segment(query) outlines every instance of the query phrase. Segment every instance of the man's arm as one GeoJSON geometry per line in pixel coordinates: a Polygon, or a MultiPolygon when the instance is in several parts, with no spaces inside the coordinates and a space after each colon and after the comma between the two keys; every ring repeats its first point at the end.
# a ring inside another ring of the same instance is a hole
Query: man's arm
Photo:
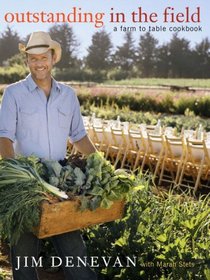
{"type": "Polygon", "coordinates": [[[85,136],[80,140],[74,143],[75,148],[81,153],[85,155],[88,155],[92,153],[96,152],[96,149],[94,145],[88,136],[87,135],[85,136]]]}
{"type": "Polygon", "coordinates": [[[1,137],[0,138],[0,154],[2,158],[14,158],[15,156],[13,145],[13,143],[9,138],[1,137]]]}

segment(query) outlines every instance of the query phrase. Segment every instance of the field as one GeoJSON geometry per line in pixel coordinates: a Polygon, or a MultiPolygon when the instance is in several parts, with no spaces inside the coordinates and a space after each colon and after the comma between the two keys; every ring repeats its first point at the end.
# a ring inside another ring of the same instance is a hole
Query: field
{"type": "Polygon", "coordinates": [[[205,129],[209,131],[210,129],[210,123],[209,119],[210,115],[210,93],[209,89],[204,89],[172,91],[167,88],[163,88],[127,86],[113,86],[101,84],[99,85],[92,85],[87,86],[74,84],[77,93],[81,104],[82,112],[85,115],[90,115],[95,111],[96,116],[105,119],[116,119],[119,114],[122,121],[128,121],[134,123],[156,124],[157,119],[161,119],[164,126],[171,126],[176,127],[179,131],[183,128],[194,128],[198,127],[199,123],[202,123],[205,129]]]}
{"type": "Polygon", "coordinates": [[[139,79],[135,79],[116,81],[109,80],[104,84],[121,85],[125,85],[140,86],[138,85],[145,86],[152,86],[169,85],[186,86],[200,88],[210,88],[210,79],[172,79],[148,78],[140,78],[142,79],[137,78],[139,79]]]}
{"type": "MultiPolygon", "coordinates": [[[[210,267],[209,263],[210,257],[210,227],[209,197],[191,197],[189,193],[178,194],[170,190],[166,192],[152,187],[150,177],[144,176],[138,190],[133,193],[127,206],[126,217],[122,220],[98,227],[83,232],[90,255],[95,256],[110,256],[115,257],[120,256],[123,260],[127,256],[138,255],[140,266],[136,268],[114,267],[102,268],[96,268],[100,280],[111,280],[115,279],[126,280],[152,279],[171,280],[190,280],[197,279],[210,280],[210,267]],[[169,265],[156,266],[158,261],[169,265]],[[180,261],[184,265],[179,267],[180,261]]],[[[122,121],[128,121],[132,123],[140,123],[155,124],[160,118],[163,125],[176,127],[178,132],[183,128],[197,128],[201,122],[206,130],[210,132],[210,80],[176,79],[133,79],[118,82],[108,81],[104,84],[86,83],[67,83],[74,87],[79,98],[83,115],[91,115],[94,111],[97,117],[108,119],[116,119],[118,115],[122,121]],[[190,87],[186,90],[180,88],[176,91],[171,90],[170,85],[175,85],[179,87],[190,87]]],[[[0,249],[4,254],[0,255],[0,280],[11,280],[11,272],[7,256],[8,252],[1,248],[0,249]]],[[[62,271],[52,274],[40,270],[41,280],[64,280],[62,271]]],[[[46,254],[50,256],[49,247],[45,243],[46,254]]],[[[3,84],[0,88],[2,94],[3,84]]]]}
{"type": "MultiPolygon", "coordinates": [[[[209,258],[209,248],[210,244],[209,225],[210,214],[209,197],[196,199],[192,198],[187,194],[176,194],[171,191],[167,192],[159,189],[151,188],[148,181],[145,177],[138,188],[133,192],[127,205],[127,210],[124,219],[91,228],[82,232],[85,239],[90,256],[97,256],[101,262],[103,256],[111,259],[110,264],[107,268],[101,263],[100,267],[95,267],[100,280],[111,280],[115,279],[130,280],[146,280],[150,279],[159,280],[192,280],[196,279],[205,280],[209,280],[210,273],[209,258]],[[132,258],[136,257],[136,266],[126,267],[126,257],[132,258]],[[118,256],[122,266],[118,266],[114,267],[114,263],[118,256]]],[[[62,271],[51,273],[40,269],[40,280],[63,280],[62,271]]],[[[11,280],[8,263],[0,259],[1,268],[4,263],[4,272],[7,277],[2,275],[0,279],[11,280]]],[[[49,245],[45,245],[45,260],[55,253],[49,245]]]]}

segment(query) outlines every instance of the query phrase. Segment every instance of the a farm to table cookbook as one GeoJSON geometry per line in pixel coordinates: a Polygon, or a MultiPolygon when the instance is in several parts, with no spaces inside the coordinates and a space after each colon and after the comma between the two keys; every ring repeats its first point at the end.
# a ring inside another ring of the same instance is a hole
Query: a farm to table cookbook
{"type": "MultiPolygon", "coordinates": [[[[52,272],[63,278],[61,266],[71,266],[73,261],[71,254],[62,261],[56,253],[48,237],[60,232],[59,222],[66,233],[65,219],[75,216],[74,230],[80,228],[87,247],[88,255],[85,259],[74,260],[78,266],[89,264],[96,271],[99,280],[126,279],[210,279],[210,238],[209,223],[210,217],[208,192],[201,193],[203,197],[186,192],[175,192],[166,181],[160,188],[152,176],[153,162],[146,162],[142,175],[140,168],[147,151],[137,154],[141,147],[135,139],[131,150],[129,128],[134,130],[147,125],[156,125],[159,118],[162,127],[171,126],[177,134],[189,124],[195,130],[201,127],[208,131],[208,106],[201,106],[210,93],[207,89],[199,90],[201,79],[204,87],[209,88],[210,46],[209,20],[210,2],[203,0],[105,0],[100,1],[88,0],[45,0],[9,0],[1,3],[0,20],[0,91],[1,99],[5,86],[25,78],[29,72],[25,64],[25,58],[18,50],[18,43],[26,44],[32,31],[48,31],[52,39],[59,42],[62,48],[62,58],[53,68],[53,77],[58,81],[73,87],[78,97],[85,127],[96,147],[102,151],[101,157],[107,160],[108,171],[90,175],[85,167],[81,168],[80,163],[71,170],[71,176],[75,176],[74,187],[68,189],[73,203],[66,208],[64,195],[61,204],[49,208],[49,203],[41,206],[48,215],[41,220],[41,229],[36,225],[34,232],[43,240],[39,260],[25,256],[24,266],[36,266],[40,273],[52,272]],[[126,148],[122,149],[122,143],[115,139],[118,146],[111,144],[112,130],[116,126],[124,131],[123,138],[127,141],[126,148]],[[88,192],[82,197],[82,191],[97,175],[101,185],[88,192]],[[91,202],[83,198],[87,194],[91,197],[91,202]],[[104,186],[111,195],[105,196],[104,186]],[[60,223],[57,211],[62,211],[60,223]],[[78,194],[85,200],[78,202],[78,194]],[[50,220],[54,214],[55,222],[50,220]],[[117,188],[121,182],[122,189],[117,188]],[[69,217],[66,209],[70,209],[69,217]],[[135,161],[136,154],[140,157],[135,161]],[[128,176],[130,181],[125,181],[128,176]]],[[[53,180],[45,177],[47,183],[59,187],[62,172],[57,173],[56,164],[49,170],[54,170],[53,180]]],[[[11,266],[0,257],[0,279],[4,279],[3,272],[11,276],[11,266]]],[[[70,143],[68,149],[68,156],[76,151],[70,143]]],[[[160,177],[162,165],[161,158],[158,162],[160,171],[155,174],[160,177]]],[[[0,230],[3,235],[2,223],[4,219],[0,218],[0,230]]],[[[62,175],[63,184],[70,179],[62,175]]],[[[58,203],[57,198],[51,199],[51,203],[58,203]]],[[[1,251],[6,241],[0,236],[2,240],[1,251]]],[[[4,205],[0,197],[0,209],[4,205]]],[[[64,169],[70,173],[70,169],[59,166],[64,169]]],[[[61,113],[65,118],[65,112],[61,113]]]]}

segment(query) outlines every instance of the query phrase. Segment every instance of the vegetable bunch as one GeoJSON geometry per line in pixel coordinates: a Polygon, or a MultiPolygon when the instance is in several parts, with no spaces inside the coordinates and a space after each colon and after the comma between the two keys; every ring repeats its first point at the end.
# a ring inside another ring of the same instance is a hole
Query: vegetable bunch
{"type": "Polygon", "coordinates": [[[79,196],[81,203],[81,210],[89,209],[93,210],[99,207],[109,208],[112,204],[114,200],[123,199],[126,195],[131,187],[135,185],[135,177],[122,170],[114,170],[114,167],[105,159],[101,153],[96,152],[83,159],[77,157],[69,158],[63,166],[59,162],[46,160],[42,161],[34,157],[23,157],[16,159],[6,159],[0,160],[0,235],[10,239],[12,245],[16,243],[23,232],[33,231],[34,227],[39,226],[40,216],[40,203],[44,200],[53,201],[54,196],[60,199],[72,198],[74,196],[79,196]]]}
{"type": "Polygon", "coordinates": [[[58,189],[44,181],[40,176],[43,172],[43,167],[37,158],[21,158],[19,159],[10,159],[0,160],[0,235],[10,240],[11,244],[15,244],[18,240],[21,234],[25,231],[32,231],[33,228],[39,224],[40,216],[40,202],[44,200],[49,200],[49,193],[63,198],[67,198],[67,195],[58,189]]]}
{"type": "Polygon", "coordinates": [[[121,199],[125,197],[131,187],[135,185],[135,177],[127,173],[123,170],[115,170],[111,163],[103,157],[102,153],[97,152],[90,155],[85,159],[69,159],[66,165],[62,167],[58,162],[50,161],[44,161],[43,163],[47,169],[47,176],[50,184],[53,184],[64,191],[70,196],[80,196],[82,210],[89,209],[93,210],[99,207],[109,208],[115,200],[121,199]]]}

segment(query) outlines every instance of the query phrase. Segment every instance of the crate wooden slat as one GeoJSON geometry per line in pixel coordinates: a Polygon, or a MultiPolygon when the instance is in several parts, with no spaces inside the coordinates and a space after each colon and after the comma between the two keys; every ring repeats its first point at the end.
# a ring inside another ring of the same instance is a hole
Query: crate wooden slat
{"type": "Polygon", "coordinates": [[[123,214],[124,206],[124,200],[120,200],[114,201],[113,205],[109,209],[99,208],[93,211],[87,210],[81,212],[78,208],[81,200],[77,199],[73,201],[67,201],[50,204],[47,202],[42,203],[42,210],[40,224],[38,228],[36,228],[34,232],[38,238],[43,238],[80,229],[89,227],[89,226],[103,223],[111,221],[122,218],[123,214]]]}

